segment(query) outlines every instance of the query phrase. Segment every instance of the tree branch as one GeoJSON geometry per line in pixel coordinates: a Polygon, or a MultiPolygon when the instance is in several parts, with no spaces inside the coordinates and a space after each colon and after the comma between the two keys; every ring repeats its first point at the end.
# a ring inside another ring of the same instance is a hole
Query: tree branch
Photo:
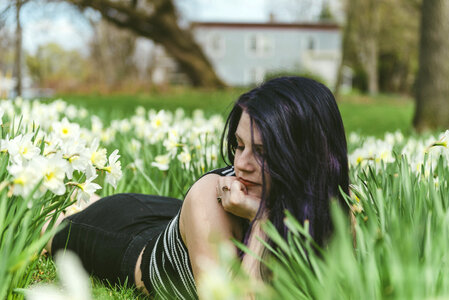
{"type": "Polygon", "coordinates": [[[106,0],[66,0],[82,9],[89,7],[99,11],[105,19],[120,27],[129,29],[137,34],[148,38],[163,46],[168,54],[172,56],[177,62],[181,70],[185,72],[195,86],[214,87],[224,87],[223,83],[217,76],[210,63],[200,47],[198,46],[190,32],[179,27],[177,21],[177,17],[175,8],[171,0],[146,0],[147,9],[138,8],[137,1],[131,2],[137,6],[133,7],[129,2],[106,0]]]}

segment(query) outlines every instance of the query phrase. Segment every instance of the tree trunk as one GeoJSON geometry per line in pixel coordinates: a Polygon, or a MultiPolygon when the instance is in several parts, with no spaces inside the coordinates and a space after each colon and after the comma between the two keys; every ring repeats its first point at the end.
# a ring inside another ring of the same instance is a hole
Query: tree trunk
{"type": "Polygon", "coordinates": [[[22,96],[22,74],[21,70],[22,60],[22,30],[20,20],[20,12],[22,4],[22,0],[16,0],[16,21],[15,52],[14,71],[14,75],[17,81],[15,88],[16,96],[22,96]]]}
{"type": "Polygon", "coordinates": [[[366,58],[367,58],[364,64],[367,75],[368,83],[368,90],[369,94],[374,95],[378,93],[378,50],[377,39],[372,38],[372,39],[367,40],[366,58]]]}
{"type": "Polygon", "coordinates": [[[182,29],[178,26],[176,12],[172,0],[152,0],[147,2],[151,7],[145,7],[148,9],[139,8],[135,0],[130,6],[124,1],[100,0],[66,0],[82,8],[90,7],[100,12],[104,18],[120,27],[129,29],[141,36],[146,37],[163,46],[168,54],[177,62],[179,67],[190,79],[194,86],[209,87],[215,88],[226,86],[217,76],[212,66],[204,54],[202,50],[197,44],[189,31],[182,29]]]}
{"type": "Polygon", "coordinates": [[[358,19],[358,43],[360,54],[360,60],[367,76],[368,92],[373,95],[378,93],[378,73],[377,69],[378,63],[378,38],[380,25],[379,22],[379,6],[380,4],[378,0],[364,0],[353,4],[358,6],[356,16],[358,19]]]}
{"type": "Polygon", "coordinates": [[[449,40],[446,35],[449,31],[449,1],[445,0],[424,0],[421,9],[421,29],[419,63],[419,68],[416,85],[416,106],[413,124],[416,130],[420,132],[427,130],[442,129],[449,128],[449,40]]]}
{"type": "Polygon", "coordinates": [[[355,0],[348,0],[345,7],[346,17],[344,28],[342,35],[341,56],[341,60],[337,71],[337,75],[336,82],[334,88],[334,96],[338,101],[341,86],[343,79],[343,68],[346,63],[351,59],[349,56],[350,48],[353,42],[353,36],[352,38],[353,33],[354,13],[354,4],[355,0]]]}

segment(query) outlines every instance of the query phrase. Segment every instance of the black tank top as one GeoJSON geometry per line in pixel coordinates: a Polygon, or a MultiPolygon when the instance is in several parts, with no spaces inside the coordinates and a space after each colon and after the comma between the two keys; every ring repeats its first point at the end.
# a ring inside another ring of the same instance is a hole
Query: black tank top
{"type": "MultiPolygon", "coordinates": [[[[155,293],[160,299],[197,299],[198,297],[190,261],[187,248],[184,243],[180,234],[179,227],[179,222],[180,212],[169,222],[164,231],[154,240],[148,243],[142,258],[142,271],[144,284],[150,293],[155,293]]],[[[221,176],[234,176],[235,174],[233,166],[223,168],[214,170],[203,175],[212,174],[217,174],[221,176]]]]}

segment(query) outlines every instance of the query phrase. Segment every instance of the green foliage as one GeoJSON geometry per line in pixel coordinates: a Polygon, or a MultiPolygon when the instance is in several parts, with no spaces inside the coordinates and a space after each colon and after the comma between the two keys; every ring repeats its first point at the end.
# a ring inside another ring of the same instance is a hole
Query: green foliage
{"type": "Polygon", "coordinates": [[[407,135],[413,132],[411,126],[414,109],[414,103],[410,98],[397,96],[385,95],[379,95],[375,97],[371,97],[355,93],[342,96],[338,103],[346,132],[348,137],[350,132],[357,132],[364,135],[370,135],[378,137],[383,136],[385,132],[392,132],[399,130],[407,135]]]}
{"type": "Polygon", "coordinates": [[[59,84],[63,81],[74,81],[79,82],[86,79],[89,71],[89,66],[78,51],[74,50],[65,50],[60,45],[53,43],[39,46],[35,54],[34,55],[28,54],[25,60],[30,76],[42,87],[58,87],[54,84],[59,84]]]}
{"type": "Polygon", "coordinates": [[[332,12],[329,2],[324,2],[324,5],[323,3],[322,8],[319,16],[319,20],[322,21],[332,21],[335,19],[332,12]]]}
{"type": "Polygon", "coordinates": [[[0,299],[13,299],[21,296],[15,293],[15,289],[25,287],[32,282],[32,273],[28,270],[35,265],[38,257],[50,237],[56,233],[57,228],[50,229],[41,237],[40,232],[46,220],[46,216],[50,216],[51,223],[55,220],[62,210],[70,202],[66,197],[52,196],[48,193],[38,198],[33,198],[34,191],[29,197],[12,196],[8,186],[8,176],[6,172],[6,167],[8,159],[8,155],[2,152],[0,160],[0,178],[2,183],[0,189],[0,255],[2,263],[0,265],[0,299]]]}
{"type": "Polygon", "coordinates": [[[240,89],[214,90],[184,89],[173,89],[166,92],[154,91],[150,93],[141,93],[132,95],[126,94],[103,95],[99,94],[78,95],[74,94],[63,94],[56,96],[70,103],[85,107],[96,114],[100,116],[103,120],[108,121],[112,119],[128,117],[134,114],[137,107],[141,106],[147,109],[152,109],[159,110],[163,109],[173,111],[179,108],[184,109],[187,114],[191,114],[195,109],[202,109],[207,117],[213,114],[218,114],[225,116],[229,113],[233,103],[244,90],[240,89]]]}
{"type": "MultiPolygon", "coordinates": [[[[354,210],[356,219],[355,228],[356,236],[354,248],[349,217],[336,205],[332,206],[336,234],[328,246],[320,252],[321,256],[310,250],[309,243],[304,227],[287,214],[286,221],[291,231],[288,243],[278,242],[279,246],[287,252],[271,265],[274,275],[273,286],[283,299],[427,299],[446,299],[449,295],[449,280],[445,275],[448,269],[447,255],[449,223],[448,213],[449,173],[447,162],[441,159],[430,175],[416,174],[405,157],[398,156],[395,163],[351,173],[352,190],[353,196],[347,199],[354,210]],[[307,250],[308,258],[303,254],[307,250]]],[[[268,226],[267,234],[275,240],[279,240],[279,234],[268,226]]]]}
{"type": "MultiPolygon", "coordinates": [[[[244,90],[238,89],[232,89],[220,91],[215,91],[182,89],[163,93],[159,92],[148,94],[126,95],[61,95],[62,98],[73,104],[85,107],[101,117],[106,123],[113,119],[128,117],[133,114],[138,106],[142,106],[148,109],[163,109],[173,111],[182,107],[188,115],[196,109],[202,109],[206,115],[219,114],[226,117],[233,103],[244,90]]],[[[338,103],[347,134],[353,131],[367,135],[381,136],[388,131],[392,132],[398,130],[409,133],[411,129],[411,121],[413,116],[414,102],[409,98],[396,95],[380,95],[373,97],[355,93],[340,96],[338,103]]]]}
{"type": "Polygon", "coordinates": [[[408,0],[391,0],[387,1],[367,0],[362,1],[352,0],[347,0],[345,4],[345,11],[347,18],[344,30],[343,47],[343,63],[351,67],[354,71],[354,87],[362,91],[366,91],[368,87],[367,78],[368,73],[367,62],[374,59],[377,66],[378,79],[380,91],[412,94],[418,62],[418,53],[420,6],[421,0],[412,1],[408,0]],[[376,56],[370,58],[369,51],[375,48],[376,56]]]}

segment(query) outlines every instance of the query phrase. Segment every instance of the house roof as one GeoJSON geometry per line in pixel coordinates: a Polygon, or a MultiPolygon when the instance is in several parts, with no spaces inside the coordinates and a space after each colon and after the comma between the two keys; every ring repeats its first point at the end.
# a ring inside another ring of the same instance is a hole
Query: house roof
{"type": "Polygon", "coordinates": [[[232,28],[240,29],[253,28],[273,28],[280,29],[278,28],[291,29],[306,29],[329,30],[333,30],[337,31],[341,28],[338,24],[334,23],[278,23],[274,22],[260,23],[228,22],[192,22],[191,25],[192,28],[199,27],[209,27],[232,28]]]}

